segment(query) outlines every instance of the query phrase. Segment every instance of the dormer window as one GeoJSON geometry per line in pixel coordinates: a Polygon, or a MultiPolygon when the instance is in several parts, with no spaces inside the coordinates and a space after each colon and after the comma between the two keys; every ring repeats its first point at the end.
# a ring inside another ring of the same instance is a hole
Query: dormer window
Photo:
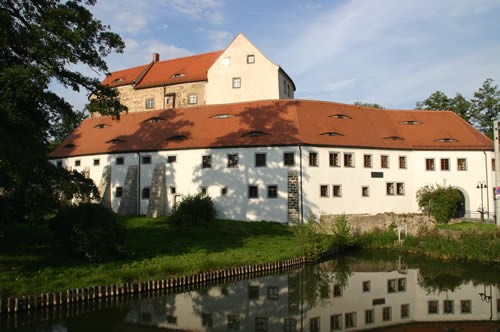
{"type": "Polygon", "coordinates": [[[99,129],[104,129],[104,128],[109,126],[108,124],[100,123],[101,124],[97,124],[97,125],[93,127],[99,129]]]}
{"type": "Polygon", "coordinates": [[[419,125],[423,123],[415,120],[406,120],[401,122],[400,123],[400,124],[407,125],[419,125]]]}
{"type": "Polygon", "coordinates": [[[75,148],[76,146],[76,145],[72,143],[67,143],[69,144],[64,145],[64,148],[75,148]]]}
{"type": "Polygon", "coordinates": [[[441,138],[434,141],[446,143],[450,143],[457,142],[457,140],[453,138],[448,137],[442,138],[441,138]]]}
{"type": "Polygon", "coordinates": [[[123,79],[121,78],[117,78],[113,80],[112,83],[117,83],[123,81],[123,79]]]}
{"type": "Polygon", "coordinates": [[[269,134],[261,131],[252,131],[250,132],[249,132],[243,135],[243,137],[258,137],[266,135],[270,135],[269,134]]]}
{"type": "Polygon", "coordinates": [[[125,142],[127,141],[120,138],[114,138],[110,140],[105,143],[112,144],[120,144],[125,142]]]}
{"type": "Polygon", "coordinates": [[[158,123],[166,120],[162,119],[164,118],[158,117],[152,117],[148,119],[142,122],[146,123],[158,123]]]}
{"type": "Polygon", "coordinates": [[[351,119],[353,118],[349,116],[341,113],[339,113],[335,114],[329,115],[329,117],[340,119],[351,119]]]}
{"type": "Polygon", "coordinates": [[[404,138],[397,136],[387,136],[389,137],[384,137],[384,139],[389,140],[396,141],[400,141],[404,140],[404,138]]]}
{"type": "Polygon", "coordinates": [[[175,136],[171,136],[166,139],[169,141],[179,141],[177,142],[183,141],[187,139],[187,136],[183,135],[173,135],[175,136]]]}
{"type": "Polygon", "coordinates": [[[330,131],[332,132],[324,132],[319,135],[328,136],[344,136],[344,135],[338,132],[330,131]]]}
{"type": "Polygon", "coordinates": [[[178,78],[183,77],[186,75],[182,73],[176,73],[171,76],[173,78],[178,78]]]}
{"type": "Polygon", "coordinates": [[[216,115],[211,117],[211,118],[218,119],[225,119],[234,117],[234,115],[230,114],[218,114],[216,115]]]}

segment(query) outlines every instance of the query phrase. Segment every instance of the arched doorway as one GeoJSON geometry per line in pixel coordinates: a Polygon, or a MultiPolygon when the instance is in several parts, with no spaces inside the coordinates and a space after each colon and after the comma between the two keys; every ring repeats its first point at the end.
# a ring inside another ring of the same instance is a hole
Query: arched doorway
{"type": "Polygon", "coordinates": [[[455,189],[459,192],[460,196],[460,199],[457,203],[456,209],[455,218],[463,218],[465,215],[465,197],[461,190],[457,189],[455,189]]]}

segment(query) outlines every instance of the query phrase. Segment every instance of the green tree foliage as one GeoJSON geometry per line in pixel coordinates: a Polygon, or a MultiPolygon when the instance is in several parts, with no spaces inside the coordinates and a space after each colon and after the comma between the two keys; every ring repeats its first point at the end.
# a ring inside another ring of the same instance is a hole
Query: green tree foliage
{"type": "Polygon", "coordinates": [[[359,101],[355,101],[353,104],[353,105],[367,107],[375,108],[380,109],[385,109],[384,107],[378,104],[374,103],[367,103],[359,101]]]}
{"type": "Polygon", "coordinates": [[[348,247],[352,247],[355,243],[355,238],[350,227],[348,223],[348,217],[344,214],[335,217],[333,228],[334,240],[333,238],[334,246],[341,250],[343,250],[348,247]]]}
{"type": "Polygon", "coordinates": [[[457,205],[461,199],[461,195],[458,190],[450,186],[446,187],[437,185],[436,187],[428,185],[421,188],[417,191],[417,199],[419,207],[425,212],[430,213],[438,223],[447,223],[450,219],[454,217],[456,213],[457,205]]]}
{"type": "Polygon", "coordinates": [[[491,138],[493,137],[493,121],[500,112],[500,91],[491,78],[487,78],[479,89],[474,93],[474,97],[469,101],[458,92],[455,97],[451,98],[441,91],[436,91],[423,101],[416,103],[416,109],[423,110],[450,110],[456,113],[486,135],[491,138]]]}
{"type": "MultiPolygon", "coordinates": [[[[3,221],[16,221],[42,215],[58,204],[58,200],[54,200],[54,184],[69,178],[74,182],[81,178],[62,171],[54,171],[48,160],[49,138],[60,138],[63,134],[57,124],[74,124],[81,117],[64,98],[51,91],[48,84],[55,82],[75,91],[85,90],[97,97],[89,109],[117,116],[124,108],[116,104],[116,92],[101,85],[98,79],[87,77],[74,69],[75,65],[88,67],[95,72],[106,73],[107,69],[104,57],[114,51],[122,52],[124,45],[119,35],[109,32],[109,28],[94,18],[88,8],[95,4],[95,0],[76,0],[72,1],[50,0],[0,0],[0,208],[3,221]]],[[[85,186],[73,186],[73,188],[88,188],[85,186]]]]}
{"type": "Polygon", "coordinates": [[[63,248],[68,250],[77,255],[93,261],[102,261],[120,257],[126,253],[124,249],[126,232],[125,227],[119,223],[117,216],[111,211],[101,205],[84,203],[77,206],[70,206],[63,208],[59,214],[53,219],[51,226],[58,240],[63,248]]]}
{"type": "Polygon", "coordinates": [[[200,193],[198,194],[185,196],[181,202],[177,204],[169,219],[171,222],[177,225],[182,225],[206,223],[215,221],[216,215],[216,211],[212,199],[204,194],[200,193]]]}

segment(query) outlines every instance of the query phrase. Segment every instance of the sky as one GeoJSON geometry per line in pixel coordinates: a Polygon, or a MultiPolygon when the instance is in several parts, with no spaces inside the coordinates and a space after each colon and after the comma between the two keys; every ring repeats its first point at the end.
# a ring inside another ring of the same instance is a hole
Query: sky
{"type": "MultiPolygon", "coordinates": [[[[500,86],[500,1],[496,0],[317,0],[139,0],[99,0],[91,10],[96,17],[122,37],[126,45],[124,53],[111,55],[106,58],[110,72],[149,63],[153,52],[158,52],[162,60],[224,49],[238,33],[242,33],[273,62],[281,66],[295,82],[295,98],[351,103],[358,101],[378,104],[391,109],[414,109],[417,101],[422,101],[437,89],[452,97],[458,92],[470,99],[486,78],[491,78],[500,86]]],[[[74,94],[55,86],[76,109],[82,109],[88,97],[84,93],[74,94]]],[[[91,70],[79,67],[86,74],[95,75],[91,70]]]]}

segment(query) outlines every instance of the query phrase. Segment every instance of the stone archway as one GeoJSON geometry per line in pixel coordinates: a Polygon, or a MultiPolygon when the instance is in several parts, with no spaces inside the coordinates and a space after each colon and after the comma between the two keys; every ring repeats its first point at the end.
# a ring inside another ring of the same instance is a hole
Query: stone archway
{"type": "Polygon", "coordinates": [[[454,217],[457,218],[463,218],[465,215],[466,210],[465,205],[465,197],[463,193],[460,189],[455,188],[460,194],[460,199],[457,203],[456,212],[454,217]]]}

